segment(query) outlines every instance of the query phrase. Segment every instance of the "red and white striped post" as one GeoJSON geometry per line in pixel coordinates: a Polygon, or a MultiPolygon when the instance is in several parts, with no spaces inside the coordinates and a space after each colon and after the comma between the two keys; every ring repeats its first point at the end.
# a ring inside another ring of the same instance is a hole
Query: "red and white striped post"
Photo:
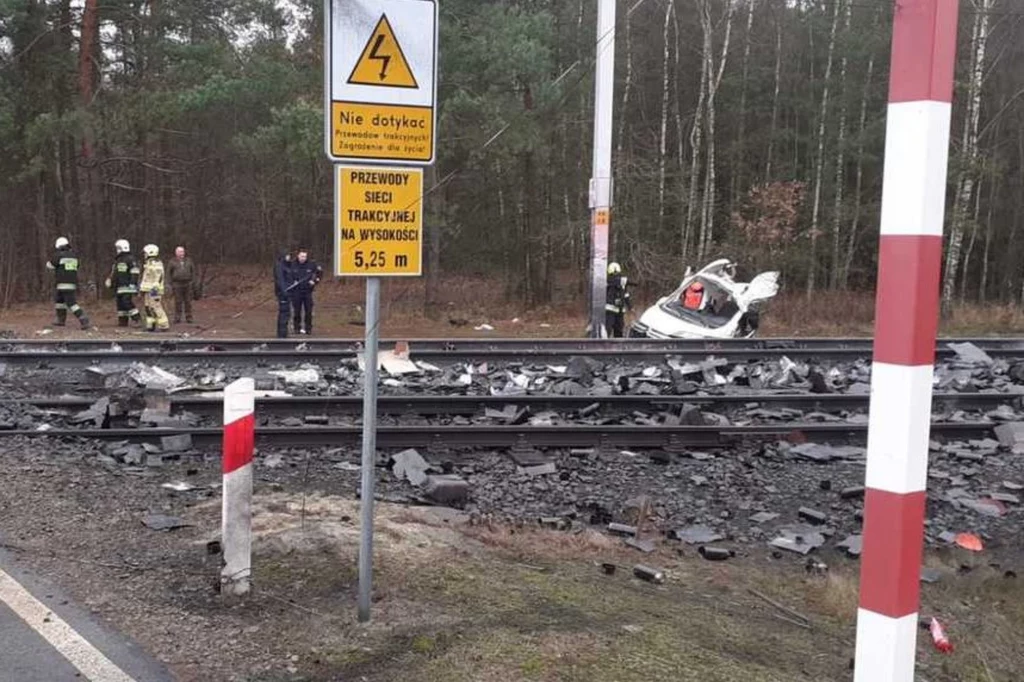
{"type": "Polygon", "coordinates": [[[242,378],[228,385],[224,392],[224,431],[222,468],[223,474],[222,521],[223,565],[221,576],[221,593],[232,595],[244,595],[250,590],[251,564],[251,509],[253,490],[253,477],[255,382],[250,378],[242,378]]]}
{"type": "Polygon", "coordinates": [[[939,288],[952,95],[959,0],[896,0],[895,6],[885,158],[866,481],[865,513],[854,682],[914,682],[920,568],[922,556],[934,357],[939,309],[939,288]]]}

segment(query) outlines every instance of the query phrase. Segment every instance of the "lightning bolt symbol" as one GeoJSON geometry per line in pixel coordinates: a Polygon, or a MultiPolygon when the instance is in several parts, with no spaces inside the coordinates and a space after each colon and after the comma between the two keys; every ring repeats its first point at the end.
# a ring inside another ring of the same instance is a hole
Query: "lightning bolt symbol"
{"type": "Polygon", "coordinates": [[[386,77],[387,70],[392,57],[389,55],[382,55],[378,53],[384,43],[385,37],[384,35],[378,35],[369,55],[369,59],[381,61],[382,65],[381,64],[380,80],[383,81],[386,77]]]}

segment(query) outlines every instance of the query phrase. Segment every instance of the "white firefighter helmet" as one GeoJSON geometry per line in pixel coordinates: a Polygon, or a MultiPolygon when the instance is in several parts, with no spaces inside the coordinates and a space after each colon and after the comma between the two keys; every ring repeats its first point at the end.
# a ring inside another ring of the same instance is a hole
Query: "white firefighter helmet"
{"type": "Polygon", "coordinates": [[[148,244],[143,248],[143,252],[146,258],[155,258],[159,256],[159,247],[154,244],[148,244]]]}
{"type": "Polygon", "coordinates": [[[55,243],[55,249],[61,249],[66,248],[70,246],[69,240],[65,237],[59,237],[55,243]]]}
{"type": "Polygon", "coordinates": [[[117,254],[128,253],[130,252],[130,243],[124,239],[120,239],[115,242],[115,250],[117,254]]]}
{"type": "Polygon", "coordinates": [[[621,274],[622,270],[620,264],[616,262],[613,262],[608,265],[608,275],[617,275],[621,274]]]}

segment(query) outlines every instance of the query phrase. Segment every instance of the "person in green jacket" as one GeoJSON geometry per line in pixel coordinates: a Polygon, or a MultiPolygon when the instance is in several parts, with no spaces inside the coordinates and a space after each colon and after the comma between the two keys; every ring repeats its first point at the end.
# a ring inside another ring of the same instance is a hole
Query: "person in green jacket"
{"type": "Polygon", "coordinates": [[[181,324],[183,311],[187,323],[193,323],[193,316],[192,305],[196,273],[193,261],[187,257],[185,248],[179,245],[175,251],[175,258],[168,262],[167,275],[172,287],[175,305],[174,324],[181,324]]]}

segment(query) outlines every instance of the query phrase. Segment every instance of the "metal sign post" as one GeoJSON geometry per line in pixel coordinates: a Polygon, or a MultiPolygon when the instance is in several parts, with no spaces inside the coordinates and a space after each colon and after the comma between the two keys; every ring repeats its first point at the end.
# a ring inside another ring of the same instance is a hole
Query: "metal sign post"
{"type": "MultiPolygon", "coordinates": [[[[325,34],[325,153],[334,163],[432,165],[436,154],[436,98],[438,10],[436,0],[324,0],[325,34]]],[[[369,622],[371,603],[378,380],[381,276],[418,276],[422,273],[423,216],[423,174],[420,168],[336,165],[335,177],[335,275],[366,277],[363,434],[361,458],[361,532],[358,566],[358,621],[369,622]]]]}
{"type": "Polygon", "coordinates": [[[377,419],[380,281],[380,277],[369,277],[366,282],[365,344],[364,351],[364,399],[360,496],[361,528],[358,570],[359,579],[358,596],[358,617],[360,622],[368,622],[370,618],[372,580],[372,560],[374,501],[374,481],[376,466],[376,441],[377,419]]]}

